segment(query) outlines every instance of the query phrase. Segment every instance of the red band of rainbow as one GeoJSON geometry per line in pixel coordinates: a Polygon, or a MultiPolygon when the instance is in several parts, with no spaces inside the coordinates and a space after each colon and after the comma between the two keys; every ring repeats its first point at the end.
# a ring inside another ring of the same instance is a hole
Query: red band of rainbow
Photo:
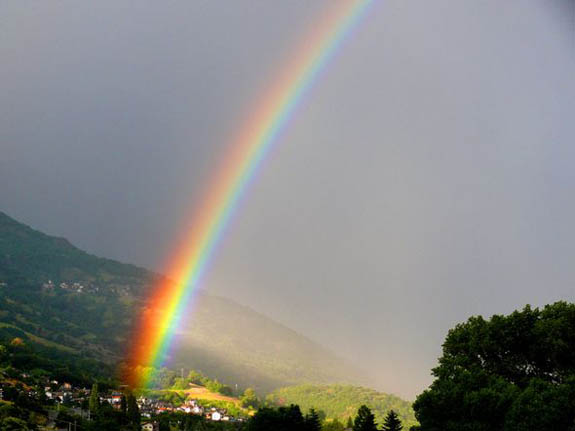
{"type": "Polygon", "coordinates": [[[375,0],[341,0],[336,3],[336,7],[322,20],[312,34],[307,38],[275,85],[262,101],[232,145],[228,157],[217,172],[200,209],[193,217],[193,228],[182,242],[183,246],[177,251],[167,274],[174,276],[175,283],[167,282],[156,288],[149,307],[141,314],[139,325],[134,333],[128,363],[134,370],[138,365],[140,372],[134,372],[130,379],[133,386],[144,387],[149,383],[149,375],[141,369],[160,367],[164,361],[175,331],[190,301],[192,294],[198,285],[214,252],[240,201],[254,177],[258,168],[280,133],[284,129],[308,90],[312,87],[329,61],[375,0]]]}

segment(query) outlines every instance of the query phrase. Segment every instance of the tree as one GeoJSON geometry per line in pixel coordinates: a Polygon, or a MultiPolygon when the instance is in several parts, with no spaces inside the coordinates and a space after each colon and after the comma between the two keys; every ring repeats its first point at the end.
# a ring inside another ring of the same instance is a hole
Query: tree
{"type": "Polygon", "coordinates": [[[8,417],[0,421],[0,429],[3,431],[28,431],[29,429],[28,425],[27,425],[26,421],[13,417],[8,417]]]}
{"type": "Polygon", "coordinates": [[[242,406],[242,407],[249,408],[257,409],[258,408],[260,403],[258,398],[253,388],[247,388],[244,392],[243,396],[240,399],[242,406]]]}
{"type": "Polygon", "coordinates": [[[354,420],[353,431],[377,431],[377,427],[375,423],[375,417],[371,411],[367,406],[363,405],[358,409],[358,412],[354,420]]]}
{"type": "Polygon", "coordinates": [[[450,330],[443,345],[443,353],[438,366],[432,370],[435,379],[430,388],[417,397],[414,407],[422,431],[467,429],[477,431],[501,430],[505,431],[528,430],[536,431],[549,429],[566,430],[575,420],[575,325],[575,304],[557,302],[542,309],[527,307],[506,316],[496,315],[487,320],[480,316],[474,317],[450,330]]]}
{"type": "Polygon", "coordinates": [[[90,414],[94,416],[98,414],[100,406],[99,395],[99,390],[98,385],[96,382],[92,387],[89,400],[89,408],[90,414]]]}
{"type": "Polygon", "coordinates": [[[127,411],[128,410],[127,403],[127,398],[125,394],[124,393],[121,397],[120,412],[119,418],[120,422],[124,425],[128,422],[128,418],[127,411]]]}
{"type": "Polygon", "coordinates": [[[127,415],[127,400],[125,395],[122,395],[121,400],[121,406],[120,410],[124,417],[128,416],[127,415]]]}
{"type": "Polygon", "coordinates": [[[177,389],[182,390],[187,389],[189,385],[187,380],[179,377],[174,379],[174,383],[172,387],[173,389],[177,389]]]}
{"type": "Polygon", "coordinates": [[[570,426],[575,425],[573,414],[569,410],[575,407],[575,377],[570,384],[556,385],[537,378],[532,380],[529,385],[517,398],[513,403],[510,410],[505,419],[505,429],[517,431],[546,430],[568,430],[570,426]]]}
{"type": "Polygon", "coordinates": [[[168,417],[164,415],[162,415],[159,420],[159,431],[170,431],[170,421],[168,417]]]}
{"type": "Polygon", "coordinates": [[[347,419],[346,429],[352,429],[353,427],[353,420],[351,416],[347,419]]]}
{"type": "Polygon", "coordinates": [[[384,422],[382,430],[385,431],[401,431],[403,428],[401,421],[396,413],[392,410],[385,416],[384,422]]]}
{"type": "Polygon", "coordinates": [[[191,383],[198,385],[202,384],[203,379],[205,378],[202,374],[194,370],[190,370],[190,372],[189,372],[186,380],[191,383]]]}
{"type": "Polygon", "coordinates": [[[305,422],[298,405],[292,405],[288,407],[279,407],[278,409],[268,408],[260,408],[250,420],[247,427],[248,431],[305,431],[305,422]]]}
{"type": "Polygon", "coordinates": [[[130,424],[135,428],[139,429],[141,418],[140,412],[135,398],[133,393],[129,393],[127,397],[127,419],[130,424]]]}
{"type": "Polygon", "coordinates": [[[312,408],[306,416],[304,421],[305,423],[305,430],[308,431],[321,431],[322,428],[319,414],[312,408]]]}
{"type": "Polygon", "coordinates": [[[344,431],[345,429],[344,425],[336,418],[335,419],[328,421],[324,422],[322,427],[322,431],[344,431]]]}

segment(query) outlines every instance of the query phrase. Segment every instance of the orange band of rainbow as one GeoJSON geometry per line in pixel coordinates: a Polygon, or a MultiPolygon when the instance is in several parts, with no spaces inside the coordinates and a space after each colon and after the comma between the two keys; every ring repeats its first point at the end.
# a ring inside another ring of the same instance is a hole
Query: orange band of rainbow
{"type": "MultiPolygon", "coordinates": [[[[167,282],[157,287],[148,307],[142,313],[138,327],[134,333],[128,363],[134,370],[136,366],[157,368],[163,364],[175,330],[212,256],[242,197],[245,193],[258,168],[280,133],[286,126],[302,99],[346,38],[364,15],[374,0],[342,0],[337,2],[335,7],[320,23],[299,49],[272,89],[264,98],[231,146],[228,156],[216,174],[197,213],[193,217],[193,228],[185,237],[180,248],[175,254],[167,273],[174,277],[175,283],[167,282]]],[[[149,374],[135,371],[130,379],[133,386],[144,387],[149,383],[149,374]]]]}

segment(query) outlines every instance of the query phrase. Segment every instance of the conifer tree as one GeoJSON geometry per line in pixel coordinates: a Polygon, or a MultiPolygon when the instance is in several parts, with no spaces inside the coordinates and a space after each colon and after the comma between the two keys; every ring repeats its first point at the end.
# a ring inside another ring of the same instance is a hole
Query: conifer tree
{"type": "Polygon", "coordinates": [[[133,394],[129,393],[127,397],[127,418],[129,423],[133,425],[134,429],[139,429],[141,418],[139,409],[135,398],[133,394]]]}
{"type": "Polygon", "coordinates": [[[95,383],[92,387],[89,400],[89,411],[92,416],[97,415],[100,407],[99,396],[98,392],[99,388],[97,383],[95,383]]]}
{"type": "Polygon", "coordinates": [[[363,405],[358,409],[357,417],[356,415],[353,426],[353,431],[377,431],[377,427],[375,423],[375,417],[371,411],[367,406],[363,405]]]}
{"type": "Polygon", "coordinates": [[[122,420],[124,423],[127,419],[127,400],[125,395],[122,395],[121,400],[121,408],[122,420]]]}
{"type": "Polygon", "coordinates": [[[396,413],[392,410],[387,414],[385,418],[384,423],[382,430],[385,431],[401,431],[403,428],[401,421],[396,413]]]}
{"type": "Polygon", "coordinates": [[[346,426],[346,429],[352,429],[353,427],[353,421],[351,416],[349,417],[348,418],[346,426]]]}
{"type": "Polygon", "coordinates": [[[121,412],[124,414],[128,413],[127,412],[127,400],[125,395],[122,395],[121,400],[121,412]]]}
{"type": "Polygon", "coordinates": [[[313,407],[305,417],[305,427],[306,431],[321,431],[322,427],[320,417],[313,407]]]}

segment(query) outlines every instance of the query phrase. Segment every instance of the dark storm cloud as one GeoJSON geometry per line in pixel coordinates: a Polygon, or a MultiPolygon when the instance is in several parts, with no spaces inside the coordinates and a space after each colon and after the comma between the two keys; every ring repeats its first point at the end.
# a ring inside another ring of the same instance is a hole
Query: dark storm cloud
{"type": "MultiPolygon", "coordinates": [[[[429,374],[448,328],[472,314],[506,313],[527,303],[538,305],[560,299],[573,300],[575,279],[574,176],[575,24],[573,2],[494,1],[382,2],[377,5],[327,69],[262,168],[214,262],[205,287],[261,310],[333,348],[370,371],[378,388],[412,397],[430,382],[429,374]]],[[[330,2],[96,2],[6,2],[0,6],[0,94],[0,208],[8,213],[50,233],[66,236],[78,245],[98,254],[159,268],[179,227],[237,126],[295,44],[330,2]]]]}

